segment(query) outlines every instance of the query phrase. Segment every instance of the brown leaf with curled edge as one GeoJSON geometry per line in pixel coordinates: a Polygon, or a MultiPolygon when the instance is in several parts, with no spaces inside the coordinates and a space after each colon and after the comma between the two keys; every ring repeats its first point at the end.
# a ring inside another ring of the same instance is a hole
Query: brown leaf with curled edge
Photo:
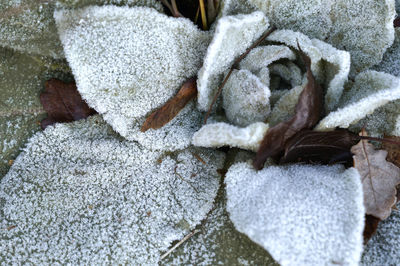
{"type": "Polygon", "coordinates": [[[81,97],[74,82],[70,83],[66,83],[60,80],[54,79],[50,79],[45,84],[45,91],[41,93],[40,100],[47,113],[48,117],[41,121],[41,126],[43,130],[48,126],[58,122],[70,122],[86,118],[91,115],[96,114],[95,110],[89,107],[85,101],[81,97]]]}
{"type": "Polygon", "coordinates": [[[191,78],[185,82],[181,88],[178,92],[173,98],[169,100],[159,109],[155,111],[150,115],[146,119],[142,126],[141,131],[144,132],[151,128],[152,129],[158,129],[162,127],[174,118],[186,105],[189,101],[196,97],[197,93],[197,89],[196,78],[191,78]]]}
{"type": "Polygon", "coordinates": [[[365,225],[363,233],[364,243],[365,244],[368,242],[375,233],[381,220],[371,215],[366,215],[365,218],[365,225]]]}
{"type": "Polygon", "coordinates": [[[295,113],[293,117],[287,121],[278,124],[268,130],[261,143],[253,163],[254,168],[258,170],[262,169],[263,166],[268,157],[274,157],[280,155],[285,148],[286,142],[302,129],[310,129],[316,125],[320,119],[323,109],[323,93],[321,88],[315,79],[311,71],[311,60],[301,49],[298,45],[301,56],[305,64],[307,73],[307,83],[300,95],[295,109],[295,113]]]}
{"type": "MultiPolygon", "coordinates": [[[[399,145],[388,142],[383,142],[382,144],[382,148],[388,152],[387,160],[390,162],[391,162],[397,166],[398,167],[400,167],[400,147],[399,145]]],[[[400,137],[396,136],[385,136],[385,139],[393,140],[394,141],[400,143],[400,137]]],[[[400,186],[398,186],[397,189],[397,202],[399,202],[400,200],[400,186]]]]}
{"type": "Polygon", "coordinates": [[[364,193],[364,203],[366,210],[366,214],[374,216],[382,220],[386,219],[390,215],[392,207],[397,201],[396,193],[397,195],[396,186],[400,184],[400,168],[386,160],[387,151],[383,150],[375,150],[374,146],[366,140],[362,140],[350,149],[354,156],[354,166],[360,174],[364,193]]]}
{"type": "Polygon", "coordinates": [[[321,132],[309,130],[303,130],[299,132],[286,143],[284,154],[279,163],[302,162],[327,164],[353,162],[353,155],[350,150],[360,139],[361,137],[347,130],[339,130],[325,132],[321,132]]]}

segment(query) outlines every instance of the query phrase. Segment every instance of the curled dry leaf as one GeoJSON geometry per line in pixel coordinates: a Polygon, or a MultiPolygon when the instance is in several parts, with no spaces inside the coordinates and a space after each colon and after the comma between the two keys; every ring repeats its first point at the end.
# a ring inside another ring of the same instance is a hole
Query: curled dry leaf
{"type": "Polygon", "coordinates": [[[309,129],[316,125],[320,119],[323,108],[323,94],[320,86],[315,79],[311,71],[311,59],[299,48],[300,54],[305,64],[307,72],[307,79],[308,83],[301,93],[296,107],[294,116],[289,120],[278,124],[268,130],[262,142],[253,162],[253,165],[257,170],[261,170],[267,158],[277,156],[284,151],[286,142],[298,132],[304,129],[309,129]]]}
{"type": "Polygon", "coordinates": [[[91,115],[96,114],[96,111],[88,106],[86,102],[82,98],[78,91],[75,83],[66,83],[60,80],[54,79],[50,79],[45,84],[45,91],[41,93],[40,100],[48,115],[49,116],[41,121],[41,126],[43,130],[48,126],[58,122],[70,122],[86,118],[91,115]]]}
{"type": "Polygon", "coordinates": [[[364,202],[367,215],[372,215],[382,220],[386,219],[390,215],[392,206],[397,202],[396,193],[396,186],[400,184],[400,168],[386,160],[387,151],[383,150],[375,150],[374,146],[366,140],[361,140],[358,144],[352,147],[351,151],[354,155],[354,166],[359,172],[362,180],[364,195],[364,202]]]}
{"type": "Polygon", "coordinates": [[[173,98],[169,100],[159,109],[155,111],[150,115],[148,116],[146,120],[143,124],[141,130],[143,133],[149,129],[158,129],[162,127],[174,118],[186,105],[189,101],[196,97],[197,91],[196,78],[192,78],[186,81],[178,92],[173,98]]]}
{"type": "Polygon", "coordinates": [[[341,162],[351,162],[353,155],[350,150],[360,139],[361,137],[347,130],[338,130],[326,132],[322,132],[309,130],[303,130],[299,132],[286,143],[284,154],[280,161],[281,163],[300,162],[330,164],[341,162]]]}

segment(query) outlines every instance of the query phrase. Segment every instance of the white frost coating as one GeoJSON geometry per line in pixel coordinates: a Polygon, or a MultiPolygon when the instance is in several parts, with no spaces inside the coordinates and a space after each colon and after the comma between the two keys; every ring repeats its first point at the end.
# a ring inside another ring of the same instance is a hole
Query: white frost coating
{"type": "Polygon", "coordinates": [[[301,32],[312,38],[322,39],[339,49],[350,52],[352,59],[352,76],[380,62],[385,51],[393,43],[394,37],[393,19],[395,15],[394,0],[384,0],[380,1],[372,0],[299,0],[248,0],[264,12],[270,20],[272,24],[276,25],[279,29],[288,29],[301,32]]]}
{"type": "Polygon", "coordinates": [[[332,23],[329,15],[331,8],[331,1],[321,0],[308,0],[304,1],[294,0],[248,0],[252,3],[264,12],[265,12],[270,19],[279,29],[289,29],[302,32],[310,37],[315,38],[324,39],[329,33],[332,23]]]}
{"type": "Polygon", "coordinates": [[[275,104],[272,110],[268,119],[269,120],[267,120],[271,127],[281,122],[283,122],[290,118],[294,114],[296,105],[297,105],[298,99],[300,95],[304,88],[304,84],[303,86],[298,86],[290,90],[283,94],[280,98],[275,104]]]}
{"type": "Polygon", "coordinates": [[[207,50],[202,67],[198,73],[198,78],[197,82],[198,90],[198,108],[203,111],[207,111],[210,105],[218,87],[223,77],[223,73],[230,68],[235,59],[243,53],[266,31],[269,25],[268,20],[263,13],[258,11],[247,15],[226,16],[218,20],[213,39],[207,50]]]}
{"type": "Polygon", "coordinates": [[[53,16],[54,9],[58,7],[72,8],[93,5],[103,5],[108,4],[138,6],[145,6],[152,7],[162,12],[163,8],[159,0],[54,0],[50,1],[38,0],[0,0],[0,45],[14,49],[25,53],[36,54],[58,58],[63,58],[64,56],[62,45],[58,37],[57,31],[53,16]]]}
{"type": "Polygon", "coordinates": [[[58,263],[75,265],[122,264],[147,265],[157,263],[161,255],[170,245],[172,241],[180,239],[202,220],[211,208],[219,186],[219,177],[216,170],[223,166],[224,157],[222,153],[193,148],[173,153],[152,152],[133,142],[121,140],[98,115],[85,120],[69,124],[59,124],[33,136],[24,150],[0,184],[0,262],[10,265],[27,262],[37,265],[58,263]],[[200,156],[205,164],[195,157],[200,156]]]}
{"type": "Polygon", "coordinates": [[[350,55],[348,52],[339,50],[328,44],[316,39],[310,39],[302,33],[289,30],[279,30],[272,33],[267,39],[270,41],[282,42],[291,47],[297,49],[298,43],[303,51],[311,58],[311,69],[317,81],[323,84],[326,84],[327,88],[325,98],[325,106],[328,111],[332,110],[336,107],[342,93],[344,84],[347,80],[350,68],[350,55]],[[330,63],[329,65],[324,65],[326,61],[330,63]]]}
{"type": "Polygon", "coordinates": [[[271,86],[270,85],[270,74],[269,69],[268,67],[264,67],[260,69],[256,75],[263,84],[267,87],[271,86]]]}
{"type": "Polygon", "coordinates": [[[226,116],[230,122],[236,125],[243,126],[247,126],[255,122],[261,122],[265,121],[270,111],[269,98],[271,94],[269,88],[259,80],[259,78],[247,70],[234,70],[227,82],[222,92],[223,100],[223,106],[226,116]]]}
{"type": "Polygon", "coordinates": [[[396,28],[395,39],[394,43],[386,52],[383,57],[383,59],[379,64],[374,67],[374,70],[385,72],[391,74],[395,76],[400,77],[400,28],[396,28]]]}
{"type": "Polygon", "coordinates": [[[220,123],[215,123],[204,125],[199,131],[195,133],[192,140],[192,144],[196,146],[203,147],[212,147],[216,148],[224,146],[236,147],[239,148],[253,151],[257,151],[262,140],[269,127],[268,124],[260,122],[255,123],[248,126],[244,128],[240,128],[223,122],[218,122],[220,123]]]}
{"type": "Polygon", "coordinates": [[[372,114],[367,115],[367,116],[356,123],[352,125],[350,125],[349,129],[354,132],[360,132],[362,128],[366,129],[369,135],[376,137],[384,137],[384,135],[391,135],[400,136],[400,100],[395,100],[384,105],[379,108],[375,109],[372,114]]]}
{"type": "Polygon", "coordinates": [[[400,212],[396,210],[393,210],[391,215],[384,221],[380,222],[376,233],[368,242],[364,249],[362,260],[362,265],[370,266],[371,265],[398,265],[400,258],[400,212]]]}
{"type": "Polygon", "coordinates": [[[296,60],[296,55],[292,50],[286,46],[280,45],[270,45],[266,46],[260,46],[253,49],[239,64],[239,69],[246,69],[252,72],[257,72],[260,68],[265,67],[278,60],[285,58],[291,60],[296,60]]]}
{"type": "Polygon", "coordinates": [[[229,170],[225,179],[228,199],[227,208],[231,219],[237,230],[247,235],[251,239],[269,251],[273,258],[282,265],[357,265],[361,257],[363,239],[364,219],[363,193],[359,174],[355,168],[344,170],[343,166],[294,165],[276,167],[272,166],[256,172],[249,163],[240,163],[232,166],[229,170]]]}
{"type": "Polygon", "coordinates": [[[220,0],[220,11],[218,17],[241,14],[248,14],[253,12],[257,10],[256,9],[249,1],[250,0],[220,0]]]}
{"type": "Polygon", "coordinates": [[[318,130],[329,130],[337,127],[346,128],[372,113],[378,108],[393,100],[400,99],[400,78],[397,78],[389,74],[373,71],[365,71],[357,76],[354,84],[352,88],[344,94],[341,100],[341,108],[331,113],[319,122],[316,128],[318,130]]]}
{"type": "MultiPolygon", "coordinates": [[[[132,8],[108,6],[98,7],[93,6],[81,9],[57,11],[55,16],[60,37],[64,46],[65,53],[77,83],[78,90],[91,107],[97,110],[112,127],[126,139],[140,141],[141,135],[136,133],[141,126],[134,122],[139,120],[161,106],[178,91],[183,82],[196,74],[201,65],[202,59],[209,41],[209,34],[201,31],[191,22],[187,19],[182,18],[178,19],[164,15],[151,8],[137,7],[132,8]]],[[[188,140],[183,138],[188,134],[187,129],[195,124],[191,121],[182,117],[175,119],[185,124],[190,123],[177,130],[180,136],[172,136],[184,142],[178,149],[189,144],[188,140]]],[[[159,135],[149,132],[146,136],[156,141],[159,135]]],[[[150,144],[145,146],[153,148],[150,144]]],[[[168,143],[168,138],[163,142],[168,143]]]]}

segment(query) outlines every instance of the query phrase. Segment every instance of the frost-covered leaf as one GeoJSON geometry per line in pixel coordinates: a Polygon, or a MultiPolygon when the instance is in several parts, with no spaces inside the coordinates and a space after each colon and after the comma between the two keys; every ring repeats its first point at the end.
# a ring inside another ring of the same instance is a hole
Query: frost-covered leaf
{"type": "Polygon", "coordinates": [[[216,148],[224,146],[235,147],[255,151],[257,151],[262,140],[269,127],[267,126],[269,125],[261,122],[254,123],[244,128],[237,127],[223,122],[213,123],[205,125],[198,131],[193,135],[192,144],[196,146],[203,147],[214,147],[216,148]]]}
{"type": "Polygon", "coordinates": [[[256,172],[248,163],[240,163],[232,166],[229,170],[225,180],[227,187],[227,209],[237,230],[245,234],[268,251],[276,261],[283,265],[356,265],[360,259],[362,248],[362,235],[364,224],[364,212],[362,188],[358,171],[353,168],[346,170],[341,166],[294,165],[277,167],[272,166],[256,172]]]}
{"type": "Polygon", "coordinates": [[[279,1],[281,0],[248,0],[264,12],[279,29],[289,29],[302,32],[310,37],[315,38],[323,39],[327,37],[332,26],[332,22],[329,16],[331,4],[323,0],[309,0],[305,1],[291,0],[279,1]]]}
{"type": "Polygon", "coordinates": [[[322,119],[316,128],[319,130],[328,130],[336,128],[336,127],[347,128],[351,125],[356,123],[363,118],[372,113],[378,108],[385,105],[389,102],[400,98],[400,79],[385,73],[373,71],[365,71],[357,76],[354,84],[352,88],[344,93],[340,104],[340,108],[322,119]]]}
{"type": "Polygon", "coordinates": [[[184,82],[195,75],[200,67],[209,39],[209,33],[201,32],[190,20],[182,18],[176,19],[159,13],[153,9],[137,7],[133,8],[105,6],[103,7],[88,7],[83,9],[58,11],[55,15],[60,36],[63,43],[65,52],[74,74],[79,92],[89,105],[99,112],[110,125],[125,138],[138,141],[150,149],[167,149],[171,150],[184,148],[190,144],[190,135],[199,127],[200,115],[191,104],[169,123],[170,128],[165,127],[156,131],[152,130],[142,133],[140,129],[146,116],[150,114],[175,95],[184,82]],[[184,117],[190,111],[190,117],[184,117]]]}
{"type": "Polygon", "coordinates": [[[56,7],[65,7],[72,8],[90,5],[110,4],[135,6],[135,5],[155,7],[162,12],[162,7],[159,1],[153,0],[61,0],[57,1],[37,0],[2,0],[0,3],[0,45],[15,49],[16,50],[33,54],[37,54],[59,58],[64,57],[63,49],[58,36],[53,16],[53,13],[56,7]]]}
{"type": "Polygon", "coordinates": [[[380,222],[377,230],[376,234],[372,237],[364,248],[364,250],[361,265],[371,266],[369,265],[397,265],[400,260],[400,211],[393,211],[391,215],[384,221],[380,222]]]}
{"type": "Polygon", "coordinates": [[[327,0],[308,0],[304,1],[292,0],[280,1],[282,0],[249,0],[266,14],[273,24],[282,29],[289,29],[302,32],[312,38],[324,40],[339,49],[345,50],[351,52],[352,62],[352,73],[356,74],[380,62],[385,51],[393,43],[394,37],[393,19],[395,14],[394,0],[384,0],[380,1],[372,0],[339,0],[335,1],[327,0]]]}
{"type": "Polygon", "coordinates": [[[285,121],[289,119],[295,112],[295,108],[297,104],[299,96],[303,90],[305,85],[301,86],[299,86],[295,87],[288,91],[284,91],[283,94],[275,104],[273,108],[267,121],[272,126],[273,126],[283,121],[285,121]]]}
{"type": "Polygon", "coordinates": [[[248,14],[253,12],[257,9],[248,1],[250,0],[220,0],[220,8],[219,17],[241,14],[248,14]]]}
{"type": "Polygon", "coordinates": [[[326,43],[323,42],[317,39],[311,39],[299,32],[294,32],[290,30],[276,30],[266,40],[283,43],[297,50],[297,42],[306,55],[308,55],[311,59],[311,70],[317,81],[326,87],[325,102],[325,108],[329,111],[333,110],[336,106],[342,94],[344,84],[347,80],[350,68],[350,56],[348,52],[339,50],[326,43]]]}
{"type": "Polygon", "coordinates": [[[252,72],[256,72],[262,68],[267,66],[274,62],[284,58],[295,61],[296,57],[295,53],[286,46],[280,45],[268,45],[266,46],[261,46],[257,47],[250,51],[250,52],[239,64],[240,69],[246,69],[252,72]]]}
{"type": "Polygon", "coordinates": [[[41,126],[43,129],[52,124],[59,122],[70,122],[85,118],[96,113],[95,111],[89,107],[85,101],[83,101],[76,87],[75,83],[65,83],[57,79],[51,79],[45,82],[45,91],[42,92],[40,96],[40,100],[47,113],[47,118],[41,121],[41,126]]]}
{"type": "Polygon", "coordinates": [[[62,71],[65,65],[61,62],[56,62],[48,58],[25,55],[6,48],[0,48],[0,179],[6,173],[9,168],[9,161],[15,159],[26,140],[36,131],[40,129],[39,122],[44,116],[45,112],[40,104],[39,97],[40,91],[43,89],[44,81],[49,78],[50,74],[62,78],[66,78],[62,71]]]}
{"type": "Polygon", "coordinates": [[[379,64],[374,67],[375,70],[380,71],[391,74],[395,76],[400,77],[400,28],[396,28],[398,29],[395,29],[395,40],[392,46],[388,49],[384,55],[382,60],[379,64]]]}
{"type": "Polygon", "coordinates": [[[224,192],[217,199],[214,211],[212,211],[203,225],[200,232],[192,237],[168,257],[161,265],[264,265],[273,266],[278,265],[264,249],[250,240],[244,235],[237,231],[230,220],[226,208],[226,197],[224,192]]]}
{"type": "Polygon", "coordinates": [[[267,29],[269,25],[268,20],[262,12],[258,11],[247,15],[226,16],[218,20],[213,39],[207,50],[203,65],[198,74],[198,108],[203,111],[207,111],[210,105],[225,72],[229,69],[236,58],[246,51],[267,29]]]}
{"type": "Polygon", "coordinates": [[[259,78],[247,70],[234,70],[227,82],[222,92],[223,100],[223,106],[226,116],[230,122],[236,125],[243,126],[247,126],[253,123],[265,121],[269,114],[270,110],[269,98],[271,93],[268,87],[264,83],[259,80],[259,78]]]}
{"type": "Polygon", "coordinates": [[[297,65],[290,61],[285,64],[282,64],[276,63],[269,66],[270,73],[273,74],[277,75],[283,79],[287,82],[293,87],[300,86],[303,82],[305,75],[303,75],[301,70],[297,65]]]}
{"type": "Polygon", "coordinates": [[[163,8],[161,2],[162,1],[156,0],[57,0],[57,4],[56,2],[58,8],[62,7],[65,8],[78,8],[91,5],[108,5],[129,6],[131,7],[136,6],[142,6],[151,7],[159,11],[159,12],[163,12],[163,8]]]}
{"type": "Polygon", "coordinates": [[[13,228],[0,231],[0,261],[10,264],[28,261],[34,264],[51,264],[55,261],[66,264],[156,264],[162,252],[168,249],[172,241],[180,239],[204,218],[211,208],[219,186],[219,176],[216,170],[223,167],[224,155],[218,152],[192,148],[172,153],[152,152],[133,142],[122,140],[112,130],[98,115],[88,119],[66,124],[59,124],[33,136],[24,151],[15,161],[14,165],[0,184],[0,228],[13,228]]]}
{"type": "Polygon", "coordinates": [[[361,140],[358,144],[352,147],[351,151],[354,155],[354,166],[359,172],[363,186],[364,196],[364,203],[366,210],[366,214],[374,216],[383,220],[387,218],[390,215],[392,206],[396,204],[397,200],[396,193],[396,186],[400,184],[400,168],[391,163],[386,161],[387,151],[383,150],[375,150],[374,145],[370,144],[367,140],[361,140]]]}

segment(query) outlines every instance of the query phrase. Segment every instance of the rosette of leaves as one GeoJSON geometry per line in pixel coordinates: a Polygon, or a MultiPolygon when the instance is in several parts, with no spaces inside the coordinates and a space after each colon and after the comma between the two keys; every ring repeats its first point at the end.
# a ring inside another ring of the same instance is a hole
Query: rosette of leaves
{"type": "MultiPolygon", "coordinates": [[[[285,121],[294,115],[299,96],[309,81],[305,76],[307,66],[298,49],[302,50],[311,61],[310,71],[317,82],[321,85],[324,95],[324,117],[317,126],[317,130],[332,130],[337,127],[346,128],[358,132],[360,123],[373,128],[381,135],[394,133],[400,112],[392,108],[384,114],[393,117],[385,127],[375,127],[373,119],[368,120],[368,116],[376,117],[375,112],[382,113],[381,108],[388,108],[400,98],[400,79],[390,74],[368,70],[358,74],[354,80],[348,78],[353,61],[350,54],[318,39],[311,39],[302,33],[289,30],[276,30],[260,45],[252,50],[235,68],[222,90],[222,96],[207,124],[194,134],[192,144],[204,147],[218,147],[227,146],[256,151],[269,127],[285,121]]],[[[363,245],[364,210],[360,175],[355,168],[348,169],[310,165],[277,166],[269,162],[264,170],[256,172],[249,163],[238,163],[229,168],[225,181],[227,185],[227,207],[231,219],[237,229],[262,246],[282,265],[300,264],[304,265],[327,264],[356,264],[360,262],[363,245]],[[303,189],[297,182],[307,182],[303,189]],[[340,189],[335,193],[333,187],[340,189]],[[302,239],[298,244],[295,239],[302,239]],[[323,224],[329,221],[332,225],[323,224]],[[340,203],[344,207],[336,207],[340,203]]],[[[234,31],[235,27],[247,19],[242,16],[222,17],[217,23],[215,33],[205,57],[205,62],[198,76],[198,108],[206,111],[212,102],[219,85],[237,57],[246,50],[235,44],[235,36],[242,36],[246,33],[234,31]],[[221,40],[230,40],[231,48],[238,53],[228,55],[221,40]]]]}

